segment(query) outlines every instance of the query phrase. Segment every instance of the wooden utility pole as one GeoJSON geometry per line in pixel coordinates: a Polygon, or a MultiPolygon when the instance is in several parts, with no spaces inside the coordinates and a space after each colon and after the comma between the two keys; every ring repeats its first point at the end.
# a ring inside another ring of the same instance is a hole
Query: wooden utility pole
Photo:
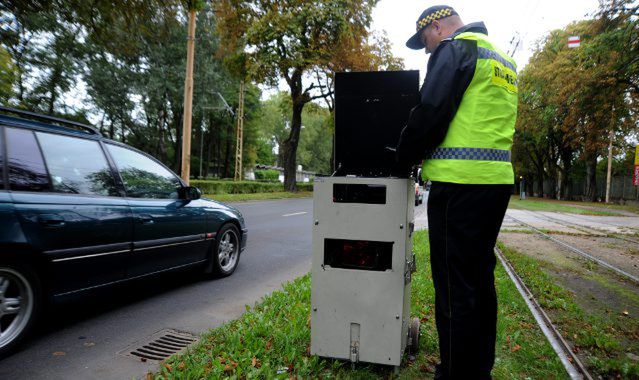
{"type": "Polygon", "coordinates": [[[191,134],[193,91],[193,75],[194,57],[195,41],[196,15],[197,11],[194,9],[189,9],[187,52],[186,73],[184,95],[184,114],[183,123],[182,146],[181,176],[187,185],[189,185],[191,149],[191,134]]]}
{"type": "Polygon", "coordinates": [[[612,155],[613,146],[614,132],[612,129],[610,132],[610,138],[608,156],[607,174],[606,189],[606,193],[605,202],[608,203],[610,202],[611,176],[612,167],[612,163],[613,153],[612,155]]]}
{"type": "Polygon", "coordinates": [[[235,164],[235,168],[234,181],[242,181],[242,161],[243,139],[243,132],[244,110],[244,89],[245,85],[244,81],[241,81],[239,89],[239,101],[237,117],[236,144],[235,164]]]}

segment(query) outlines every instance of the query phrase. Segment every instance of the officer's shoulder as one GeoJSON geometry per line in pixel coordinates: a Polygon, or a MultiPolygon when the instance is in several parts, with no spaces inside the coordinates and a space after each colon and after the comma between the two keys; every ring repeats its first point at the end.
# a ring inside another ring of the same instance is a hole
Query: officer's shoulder
{"type": "Polygon", "coordinates": [[[473,54],[477,49],[477,45],[476,41],[472,40],[462,39],[456,39],[452,37],[448,37],[450,38],[443,39],[441,44],[443,49],[451,49],[463,54],[473,54]]]}

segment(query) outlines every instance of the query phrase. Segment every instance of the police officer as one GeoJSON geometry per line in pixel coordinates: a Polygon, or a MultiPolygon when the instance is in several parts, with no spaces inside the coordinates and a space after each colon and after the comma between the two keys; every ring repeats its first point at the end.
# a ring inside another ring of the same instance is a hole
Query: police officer
{"type": "Polygon", "coordinates": [[[427,8],[417,20],[416,33],[405,44],[411,49],[424,49],[430,55],[425,81],[421,89],[421,103],[412,110],[397,147],[397,159],[402,163],[414,164],[423,159],[423,178],[432,182],[428,203],[428,212],[432,275],[435,289],[436,318],[441,360],[436,369],[435,379],[490,379],[495,356],[497,302],[494,280],[495,256],[493,251],[513,187],[514,179],[510,156],[517,110],[517,78],[515,62],[491,42],[484,23],[463,24],[457,12],[450,6],[441,5],[427,8]]]}

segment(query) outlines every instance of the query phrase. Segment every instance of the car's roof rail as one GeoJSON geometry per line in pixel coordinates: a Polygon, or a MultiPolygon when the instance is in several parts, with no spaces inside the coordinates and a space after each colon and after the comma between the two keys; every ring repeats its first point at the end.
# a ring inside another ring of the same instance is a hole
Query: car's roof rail
{"type": "Polygon", "coordinates": [[[36,113],[4,106],[0,106],[0,112],[14,114],[26,119],[41,121],[51,122],[62,126],[75,128],[95,135],[102,136],[99,130],[94,127],[88,125],[73,121],[67,120],[60,118],[36,113]]]}

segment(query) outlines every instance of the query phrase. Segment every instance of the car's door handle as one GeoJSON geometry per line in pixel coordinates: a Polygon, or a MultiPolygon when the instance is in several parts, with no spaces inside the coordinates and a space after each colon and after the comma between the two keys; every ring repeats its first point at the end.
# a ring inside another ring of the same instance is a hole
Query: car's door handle
{"type": "Polygon", "coordinates": [[[46,227],[51,228],[57,228],[65,226],[66,222],[65,224],[64,218],[58,215],[52,214],[43,214],[38,216],[38,220],[40,224],[46,227]]]}
{"type": "Polygon", "coordinates": [[[152,216],[147,214],[142,214],[138,216],[138,220],[139,220],[141,224],[153,224],[154,222],[154,220],[152,216]]]}

